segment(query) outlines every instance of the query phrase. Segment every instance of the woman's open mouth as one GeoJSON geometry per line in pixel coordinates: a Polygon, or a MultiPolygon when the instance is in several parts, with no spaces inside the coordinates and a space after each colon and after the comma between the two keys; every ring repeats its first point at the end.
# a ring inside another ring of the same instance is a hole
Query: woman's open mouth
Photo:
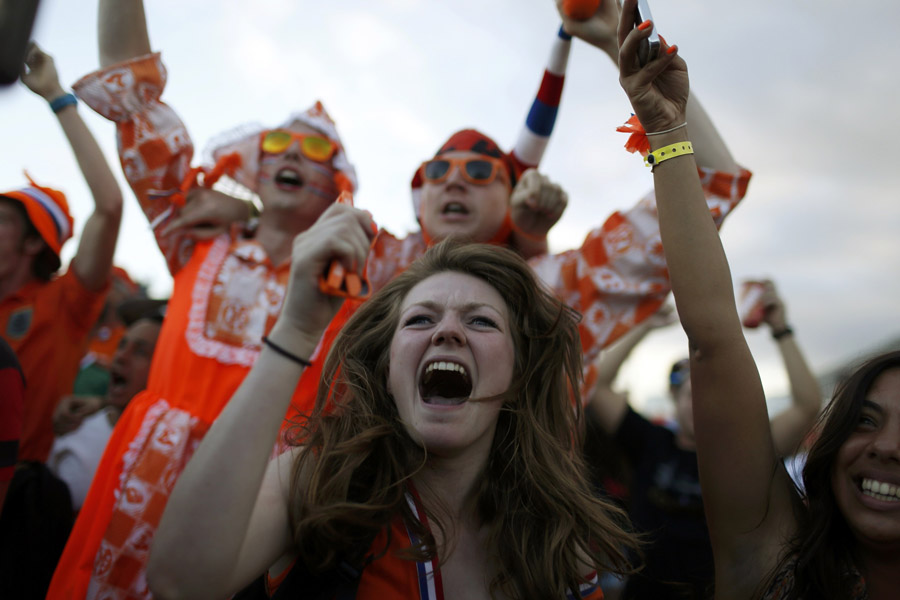
{"type": "Polygon", "coordinates": [[[472,391],[472,384],[469,374],[463,365],[447,361],[437,361],[427,365],[420,381],[419,387],[420,395],[426,404],[443,405],[459,405],[468,400],[472,391]]]}

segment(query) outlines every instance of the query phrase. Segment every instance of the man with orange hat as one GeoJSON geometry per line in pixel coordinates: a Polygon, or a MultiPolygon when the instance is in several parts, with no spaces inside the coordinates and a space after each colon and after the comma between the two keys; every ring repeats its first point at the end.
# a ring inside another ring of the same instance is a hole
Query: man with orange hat
{"type": "Polygon", "coordinates": [[[73,234],[73,222],[65,195],[57,190],[36,184],[29,176],[30,186],[0,194],[0,333],[18,355],[25,375],[27,388],[22,437],[19,460],[44,462],[53,443],[52,414],[58,399],[69,391],[85,350],[88,334],[102,308],[107,290],[122,209],[122,197],[117,183],[99,147],[77,112],[74,96],[63,92],[51,57],[32,44],[26,58],[27,71],[21,80],[35,93],[49,101],[68,139],[94,197],[95,209],[85,225],[77,251],[66,273],[56,277],[62,245],[73,234]]]}
{"type": "Polygon", "coordinates": [[[0,334],[18,356],[26,382],[18,460],[0,521],[0,596],[9,598],[42,597],[71,525],[71,506],[64,485],[54,478],[44,464],[53,443],[52,414],[60,397],[70,391],[92,327],[102,308],[109,285],[110,271],[122,213],[122,197],[116,181],[100,149],[76,110],[76,99],[62,90],[52,58],[33,44],[28,48],[22,81],[31,91],[47,100],[59,120],[94,198],[95,207],[82,232],[78,248],[66,272],[58,276],[61,247],[73,234],[73,222],[65,194],[55,189],[38,184],[29,177],[29,187],[0,193],[0,334]]]}

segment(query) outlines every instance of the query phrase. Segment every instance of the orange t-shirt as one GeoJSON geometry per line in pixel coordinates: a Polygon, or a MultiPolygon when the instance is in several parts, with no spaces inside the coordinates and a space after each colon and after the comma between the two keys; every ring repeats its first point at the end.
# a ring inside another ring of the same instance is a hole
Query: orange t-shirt
{"type": "Polygon", "coordinates": [[[85,353],[91,328],[100,315],[109,286],[95,293],[85,288],[73,271],[70,270],[48,282],[32,281],[10,296],[0,302],[0,333],[17,355],[25,375],[26,389],[22,435],[19,451],[19,460],[46,461],[53,443],[52,414],[60,398],[70,391],[81,360],[85,353]]]}

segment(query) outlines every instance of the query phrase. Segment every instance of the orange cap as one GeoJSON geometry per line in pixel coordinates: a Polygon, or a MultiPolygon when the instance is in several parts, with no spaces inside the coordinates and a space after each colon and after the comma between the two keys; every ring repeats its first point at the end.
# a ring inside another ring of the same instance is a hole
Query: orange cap
{"type": "Polygon", "coordinates": [[[63,243],[71,237],[74,223],[70,213],[65,195],[60,191],[36,184],[26,172],[25,175],[32,186],[8,192],[0,193],[0,196],[12,199],[22,203],[32,224],[53,252],[59,257],[63,243]]]}

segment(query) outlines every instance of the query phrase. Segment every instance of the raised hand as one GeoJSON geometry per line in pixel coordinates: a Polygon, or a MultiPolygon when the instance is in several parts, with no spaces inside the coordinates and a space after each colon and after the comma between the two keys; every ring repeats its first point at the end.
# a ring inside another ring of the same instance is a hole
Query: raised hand
{"type": "Polygon", "coordinates": [[[166,236],[178,231],[182,231],[187,235],[197,240],[202,240],[214,237],[225,231],[234,223],[242,223],[248,221],[250,216],[250,209],[247,202],[215,190],[202,187],[194,187],[187,194],[187,202],[178,215],[169,222],[161,233],[166,236]]]}
{"type": "Polygon", "coordinates": [[[566,1],[562,0],[556,0],[556,6],[566,32],[587,42],[606,52],[616,62],[618,52],[617,33],[618,16],[619,12],[617,0],[601,0],[597,9],[593,15],[586,19],[581,20],[570,17],[565,10],[566,1]]]}
{"type": "MultiPolygon", "coordinates": [[[[367,212],[336,202],[327,209],[311,228],[300,234],[294,239],[292,251],[290,280],[282,311],[273,329],[288,330],[287,335],[298,335],[314,347],[326,327],[341,305],[343,298],[323,293],[319,287],[319,278],[334,260],[339,261],[347,272],[361,275],[363,270],[373,236],[371,216],[367,212]]],[[[279,334],[279,339],[286,339],[283,334],[279,334]]]]}
{"type": "Polygon", "coordinates": [[[559,219],[567,206],[568,198],[567,193],[557,184],[534,169],[528,169],[523,173],[511,195],[510,201],[511,207],[511,216],[516,229],[528,237],[544,238],[559,219]]]}
{"type": "Polygon", "coordinates": [[[764,292],[761,301],[763,308],[763,319],[773,332],[784,330],[787,326],[786,313],[784,302],[778,294],[774,283],[770,280],[763,280],[764,292]]]}
{"type": "Polygon", "coordinates": [[[91,396],[69,395],[61,399],[54,411],[52,419],[54,433],[58,436],[71,432],[80,427],[85,418],[103,408],[104,402],[100,396],[91,396]]]}
{"type": "Polygon", "coordinates": [[[52,57],[46,53],[34,42],[30,42],[26,51],[25,62],[21,78],[22,82],[33,92],[49,101],[59,97],[65,93],[60,84],[58,74],[52,57]]]}
{"type": "Polygon", "coordinates": [[[663,46],[658,57],[641,67],[637,56],[637,52],[640,41],[649,37],[652,29],[648,26],[643,29],[633,27],[637,0],[625,0],[621,13],[618,28],[620,83],[628,96],[634,110],[647,132],[660,132],[684,123],[689,90],[689,83],[686,63],[678,55],[676,46],[663,46]]]}

